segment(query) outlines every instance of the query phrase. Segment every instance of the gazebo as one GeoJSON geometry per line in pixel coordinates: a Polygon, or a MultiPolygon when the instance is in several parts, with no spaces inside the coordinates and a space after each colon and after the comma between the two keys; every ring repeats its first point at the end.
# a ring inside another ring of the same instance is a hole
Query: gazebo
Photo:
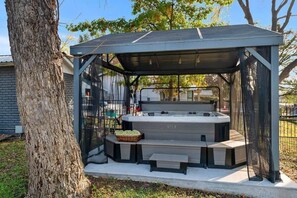
{"type": "Polygon", "coordinates": [[[131,87],[143,76],[203,74],[215,74],[221,77],[230,87],[230,129],[237,130],[240,115],[243,121],[249,179],[266,177],[273,182],[280,180],[279,165],[279,97],[278,93],[279,85],[278,75],[279,71],[279,47],[283,42],[283,36],[278,33],[249,25],[232,25],[226,26],[203,28],[195,28],[179,30],[136,32],[106,35],[87,42],[71,46],[71,53],[74,57],[74,131],[81,148],[84,162],[88,162],[87,158],[92,156],[92,151],[97,146],[104,152],[104,141],[106,120],[100,121],[100,116],[112,113],[103,109],[107,106],[104,95],[105,91],[103,74],[112,71],[112,76],[119,74],[124,82],[123,98],[126,113],[129,113],[131,91],[131,87]],[[84,95],[92,96],[94,100],[85,102],[84,95]],[[86,120],[86,109],[93,112],[87,116],[94,118],[86,120]],[[94,129],[100,135],[93,138],[94,129]],[[113,64],[115,58],[117,65],[113,64]]]}

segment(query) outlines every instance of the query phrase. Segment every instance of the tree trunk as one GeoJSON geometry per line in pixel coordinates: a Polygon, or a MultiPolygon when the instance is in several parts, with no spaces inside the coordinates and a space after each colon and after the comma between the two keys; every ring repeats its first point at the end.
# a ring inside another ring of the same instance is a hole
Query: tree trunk
{"type": "Polygon", "coordinates": [[[22,124],[25,129],[26,141],[26,147],[29,163],[29,176],[28,197],[86,197],[89,193],[89,183],[84,174],[81,159],[80,150],[74,136],[71,120],[67,110],[64,88],[64,82],[61,64],[62,56],[60,50],[60,40],[57,33],[58,23],[57,0],[18,0],[16,1],[6,0],[6,8],[8,16],[8,26],[11,49],[16,71],[17,95],[18,105],[22,124]]]}
{"type": "Polygon", "coordinates": [[[174,93],[173,86],[173,76],[170,76],[169,85],[169,101],[173,101],[173,91],[174,93]]]}

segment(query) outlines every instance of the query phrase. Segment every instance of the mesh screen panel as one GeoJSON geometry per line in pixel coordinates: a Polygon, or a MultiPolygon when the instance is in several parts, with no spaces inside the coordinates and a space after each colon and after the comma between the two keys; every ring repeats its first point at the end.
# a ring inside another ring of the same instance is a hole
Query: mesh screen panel
{"type": "Polygon", "coordinates": [[[231,95],[232,101],[230,105],[231,105],[231,111],[230,113],[231,119],[230,121],[231,129],[235,130],[243,135],[244,133],[243,116],[242,105],[242,101],[241,82],[241,78],[240,71],[237,71],[231,75],[231,88],[230,86],[231,91],[231,95]]]}
{"type": "Polygon", "coordinates": [[[114,132],[115,129],[121,127],[121,122],[120,118],[122,114],[126,113],[124,106],[124,94],[123,77],[119,74],[104,68],[99,63],[98,65],[99,60],[87,67],[81,76],[81,101],[80,130],[80,145],[84,164],[93,163],[107,163],[107,158],[104,153],[104,140],[106,135],[114,132]]]}
{"type": "Polygon", "coordinates": [[[81,82],[81,102],[82,100],[81,109],[81,122],[80,139],[80,143],[82,151],[83,162],[86,164],[92,161],[92,162],[103,163],[107,161],[107,160],[103,153],[104,124],[104,120],[102,116],[103,112],[103,90],[102,73],[102,69],[99,65],[91,64],[84,72],[81,77],[82,81],[81,82]]]}
{"type": "MultiPolygon", "coordinates": [[[[258,61],[255,57],[248,55],[242,63],[241,66],[241,79],[243,103],[244,124],[245,130],[245,135],[247,146],[247,163],[249,178],[252,180],[261,180],[265,177],[273,181],[273,177],[270,172],[272,164],[271,153],[271,108],[270,100],[271,96],[270,89],[271,91],[270,80],[270,70],[258,61]]],[[[257,49],[258,53],[267,59],[269,59],[270,49],[264,47],[257,49]]]]}

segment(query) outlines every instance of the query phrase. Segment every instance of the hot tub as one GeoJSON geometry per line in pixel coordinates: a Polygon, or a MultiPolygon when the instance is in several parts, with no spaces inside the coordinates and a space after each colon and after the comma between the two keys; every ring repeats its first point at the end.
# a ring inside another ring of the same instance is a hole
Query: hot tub
{"type": "Polygon", "coordinates": [[[230,117],[222,113],[217,112],[201,111],[191,111],[187,112],[179,111],[160,111],[156,112],[144,111],[145,112],[140,112],[137,116],[131,115],[124,115],[123,118],[124,121],[133,122],[162,122],[183,123],[225,123],[230,122],[230,117]]]}
{"type": "Polygon", "coordinates": [[[146,139],[169,140],[179,140],[198,141],[219,142],[229,140],[229,130],[230,116],[218,112],[212,111],[142,111],[138,116],[130,115],[125,115],[122,117],[124,130],[133,129],[141,131],[144,135],[146,139]]]}

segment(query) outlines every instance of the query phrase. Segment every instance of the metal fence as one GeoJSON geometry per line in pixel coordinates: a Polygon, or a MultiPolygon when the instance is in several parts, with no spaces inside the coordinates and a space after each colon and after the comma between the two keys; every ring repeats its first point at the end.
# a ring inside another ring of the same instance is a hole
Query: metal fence
{"type": "Polygon", "coordinates": [[[295,104],[280,104],[280,115],[279,126],[280,148],[281,152],[286,153],[296,153],[297,151],[297,105],[295,104]]]}

